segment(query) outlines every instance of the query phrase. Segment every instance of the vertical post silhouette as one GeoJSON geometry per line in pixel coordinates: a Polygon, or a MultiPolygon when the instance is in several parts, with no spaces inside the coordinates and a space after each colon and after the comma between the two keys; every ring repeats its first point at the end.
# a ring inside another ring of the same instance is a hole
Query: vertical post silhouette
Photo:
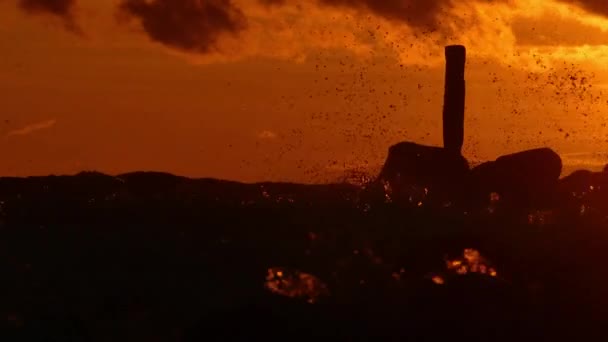
{"type": "Polygon", "coordinates": [[[466,50],[464,46],[458,45],[453,45],[445,47],[446,65],[445,86],[443,116],[443,140],[445,149],[458,154],[461,154],[464,138],[464,122],[465,100],[465,82],[464,75],[466,60],[466,50]]]}

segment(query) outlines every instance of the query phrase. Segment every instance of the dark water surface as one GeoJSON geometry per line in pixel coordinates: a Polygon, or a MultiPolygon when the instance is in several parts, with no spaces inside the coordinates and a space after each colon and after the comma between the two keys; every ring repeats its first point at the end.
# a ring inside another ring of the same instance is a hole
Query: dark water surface
{"type": "Polygon", "coordinates": [[[77,176],[0,180],[2,224],[0,230],[0,331],[3,341],[191,341],[224,340],[342,340],[441,341],[463,338],[480,341],[571,341],[606,336],[603,326],[608,316],[608,275],[604,265],[608,259],[608,192],[590,183],[585,191],[568,194],[549,208],[520,208],[503,205],[499,196],[489,196],[486,204],[466,208],[454,205],[432,206],[422,197],[407,203],[393,203],[389,199],[369,201],[363,189],[349,185],[242,184],[209,180],[192,180],[166,175],[142,174],[116,178],[95,173],[77,176]]]}

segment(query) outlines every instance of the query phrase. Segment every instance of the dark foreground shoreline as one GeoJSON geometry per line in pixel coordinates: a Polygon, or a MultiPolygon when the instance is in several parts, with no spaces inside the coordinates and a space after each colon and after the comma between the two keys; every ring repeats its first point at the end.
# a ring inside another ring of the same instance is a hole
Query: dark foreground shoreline
{"type": "Polygon", "coordinates": [[[571,196],[555,201],[552,208],[504,208],[498,200],[472,208],[427,206],[423,199],[408,204],[368,200],[362,188],[350,185],[245,184],[212,180],[194,180],[157,173],[138,173],[116,177],[86,172],[75,177],[0,178],[0,337],[2,341],[114,341],[311,340],[438,341],[467,339],[477,341],[571,341],[608,338],[603,324],[608,320],[608,273],[604,264],[608,259],[608,190],[591,184],[575,184],[571,196]],[[310,304],[310,297],[290,298],[271,292],[266,286],[269,269],[277,268],[310,274],[324,284],[327,290],[310,304]],[[464,249],[475,249],[496,271],[495,275],[470,268],[467,273],[449,269],[446,264],[462,256],[464,249]]]}

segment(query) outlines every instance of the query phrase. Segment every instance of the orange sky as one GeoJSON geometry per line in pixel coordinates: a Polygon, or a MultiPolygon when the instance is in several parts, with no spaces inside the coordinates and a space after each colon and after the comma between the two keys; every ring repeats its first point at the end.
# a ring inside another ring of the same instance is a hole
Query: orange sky
{"type": "Polygon", "coordinates": [[[608,95],[608,68],[608,6],[602,1],[505,0],[501,1],[448,1],[389,0],[382,3],[360,0],[233,0],[153,0],[0,0],[0,153],[5,157],[0,166],[0,175],[72,174],[82,170],[96,170],[113,174],[136,170],[156,170],[196,177],[215,177],[246,181],[274,180],[323,181],[339,176],[345,168],[374,167],[383,162],[389,144],[404,140],[440,146],[443,85],[443,45],[460,42],[469,48],[465,154],[473,161],[494,158],[501,154],[546,145],[562,153],[566,163],[590,162],[589,167],[597,167],[605,161],[580,160],[579,152],[608,152],[608,95]]]}

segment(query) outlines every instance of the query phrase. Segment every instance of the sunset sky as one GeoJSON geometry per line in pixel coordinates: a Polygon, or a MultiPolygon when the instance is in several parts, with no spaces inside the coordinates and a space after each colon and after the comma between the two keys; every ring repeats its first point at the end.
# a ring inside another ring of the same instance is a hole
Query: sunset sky
{"type": "Polygon", "coordinates": [[[360,168],[372,170],[383,162],[390,144],[405,140],[440,146],[444,67],[443,46],[462,43],[468,48],[465,155],[471,160],[485,160],[527,148],[550,146],[561,154],[567,164],[587,163],[591,169],[608,162],[599,158],[589,159],[580,153],[608,151],[608,3],[604,0],[385,0],[0,0],[0,154],[0,177],[76,173],[86,169],[112,174],[141,170],[163,171],[193,177],[214,177],[244,181],[279,180],[310,182],[331,180],[347,169],[360,168]]]}

